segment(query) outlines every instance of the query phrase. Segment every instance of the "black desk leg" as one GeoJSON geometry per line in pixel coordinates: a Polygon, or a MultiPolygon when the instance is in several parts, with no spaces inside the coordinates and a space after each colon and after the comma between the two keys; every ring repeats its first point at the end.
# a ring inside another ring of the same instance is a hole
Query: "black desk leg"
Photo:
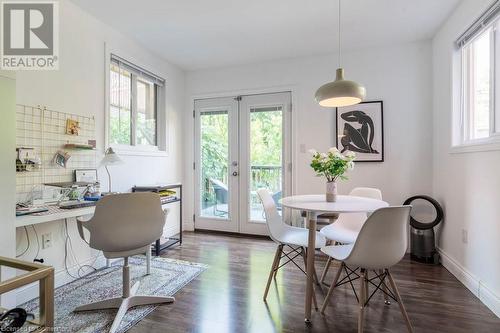
{"type": "Polygon", "coordinates": [[[159,256],[160,252],[160,239],[158,239],[157,241],[156,239],[155,246],[155,256],[159,256]]]}
{"type": "Polygon", "coordinates": [[[179,195],[180,199],[179,203],[180,209],[180,223],[179,240],[179,245],[183,244],[182,243],[182,229],[183,225],[182,212],[183,197],[182,196],[182,185],[180,185],[179,188],[179,195]]]}

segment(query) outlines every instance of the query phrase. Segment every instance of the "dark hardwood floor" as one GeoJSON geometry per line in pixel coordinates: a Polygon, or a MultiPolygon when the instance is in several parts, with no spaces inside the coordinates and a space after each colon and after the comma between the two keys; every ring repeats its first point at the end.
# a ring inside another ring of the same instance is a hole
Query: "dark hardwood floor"
{"type": "MultiPolygon", "coordinates": [[[[318,312],[314,312],[312,326],[305,326],[304,318],[305,275],[292,265],[288,265],[278,273],[276,283],[272,284],[267,304],[261,301],[276,246],[272,241],[264,239],[204,233],[185,233],[183,246],[165,251],[162,256],[207,264],[209,268],[175,295],[176,303],[160,306],[129,332],[260,332],[357,332],[357,306],[355,296],[346,284],[342,286],[333,294],[331,305],[323,316],[318,312]]],[[[415,332],[500,332],[500,320],[443,267],[420,264],[406,258],[392,270],[415,332]]],[[[380,293],[372,298],[365,314],[366,325],[365,332],[406,332],[406,328],[397,304],[384,305],[383,297],[380,293]]],[[[325,258],[318,256],[316,269],[319,275],[325,263],[325,258]]],[[[318,301],[321,306],[325,294],[317,290],[318,301]]],[[[327,282],[331,281],[337,264],[327,277],[327,282]]]]}

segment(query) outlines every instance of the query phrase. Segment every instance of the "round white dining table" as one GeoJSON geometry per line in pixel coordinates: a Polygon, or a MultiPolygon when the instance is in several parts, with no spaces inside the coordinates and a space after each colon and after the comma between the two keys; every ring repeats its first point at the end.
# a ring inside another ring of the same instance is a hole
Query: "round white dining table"
{"type": "MultiPolygon", "coordinates": [[[[308,249],[316,249],[315,241],[316,223],[317,215],[323,213],[356,213],[363,212],[370,213],[380,208],[389,206],[387,202],[380,200],[355,196],[341,195],[337,196],[336,202],[326,202],[326,195],[299,195],[286,197],[280,200],[283,207],[305,211],[307,215],[309,233],[308,234],[308,249]]],[[[311,315],[313,288],[313,278],[315,255],[315,250],[307,250],[307,265],[306,269],[307,275],[305,306],[305,322],[310,323],[311,319],[311,315]]]]}

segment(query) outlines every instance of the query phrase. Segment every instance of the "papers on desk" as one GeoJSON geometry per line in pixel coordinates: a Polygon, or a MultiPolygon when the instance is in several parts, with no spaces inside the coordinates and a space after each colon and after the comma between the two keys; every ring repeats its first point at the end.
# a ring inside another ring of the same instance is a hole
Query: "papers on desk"
{"type": "Polygon", "coordinates": [[[47,212],[50,210],[46,207],[24,207],[20,208],[16,208],[16,216],[21,216],[39,213],[47,212]]]}
{"type": "Polygon", "coordinates": [[[178,199],[176,193],[176,191],[168,189],[164,190],[161,190],[157,192],[160,196],[161,202],[162,204],[170,202],[175,201],[178,199]]]}
{"type": "Polygon", "coordinates": [[[82,208],[70,209],[62,209],[57,206],[46,206],[47,211],[20,216],[16,216],[16,227],[21,227],[29,225],[33,225],[43,223],[59,220],[89,215],[94,214],[95,206],[86,207],[82,208]]]}

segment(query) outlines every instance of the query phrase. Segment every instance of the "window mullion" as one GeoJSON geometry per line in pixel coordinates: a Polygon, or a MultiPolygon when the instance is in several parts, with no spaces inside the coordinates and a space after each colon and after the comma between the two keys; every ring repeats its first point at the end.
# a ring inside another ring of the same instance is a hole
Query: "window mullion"
{"type": "Polygon", "coordinates": [[[467,106],[468,84],[468,65],[467,67],[468,59],[468,51],[465,47],[461,51],[461,73],[460,96],[460,119],[459,117],[460,141],[461,143],[465,142],[467,137],[466,133],[467,121],[466,123],[467,111],[468,107],[467,106]]]}
{"type": "Polygon", "coordinates": [[[462,131],[463,141],[461,142],[466,142],[470,140],[471,126],[471,119],[472,93],[472,83],[473,73],[472,62],[473,64],[472,53],[473,53],[472,46],[466,48],[464,54],[465,54],[464,71],[463,88],[464,86],[463,105],[463,119],[462,117],[463,127],[462,131]]]}
{"type": "Polygon", "coordinates": [[[492,50],[491,65],[493,69],[491,79],[492,84],[491,95],[492,96],[491,105],[493,135],[500,135],[500,99],[496,98],[500,95],[500,66],[499,61],[497,58],[500,54],[500,34],[498,30],[500,26],[500,20],[499,19],[492,30],[492,50]]]}
{"type": "Polygon", "coordinates": [[[154,99],[154,103],[153,108],[154,108],[155,128],[155,144],[158,148],[160,146],[159,141],[158,128],[159,124],[158,109],[159,98],[158,94],[159,92],[158,85],[154,83],[153,87],[154,99]]]}
{"type": "Polygon", "coordinates": [[[495,123],[495,52],[496,54],[495,47],[496,49],[495,40],[495,29],[493,28],[490,33],[490,75],[489,79],[490,87],[489,92],[490,96],[489,103],[489,119],[490,123],[489,128],[489,133],[491,137],[496,132],[495,123]]]}
{"type": "Polygon", "coordinates": [[[131,145],[135,147],[137,140],[136,141],[137,112],[137,75],[133,73],[132,73],[131,100],[131,145]]]}

